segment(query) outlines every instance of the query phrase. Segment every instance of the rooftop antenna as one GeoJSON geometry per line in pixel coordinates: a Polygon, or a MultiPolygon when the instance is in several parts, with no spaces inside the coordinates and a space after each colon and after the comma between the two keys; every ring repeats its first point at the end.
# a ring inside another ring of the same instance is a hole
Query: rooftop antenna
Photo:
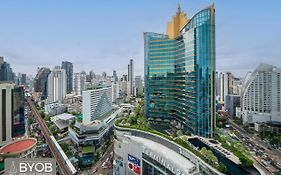
{"type": "Polygon", "coordinates": [[[179,1],[178,2],[178,13],[181,13],[181,9],[179,1]]]}

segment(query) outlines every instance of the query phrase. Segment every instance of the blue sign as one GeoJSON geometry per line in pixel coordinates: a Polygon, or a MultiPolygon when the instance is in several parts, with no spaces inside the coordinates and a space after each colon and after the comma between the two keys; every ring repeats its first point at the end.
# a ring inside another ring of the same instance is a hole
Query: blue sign
{"type": "Polygon", "coordinates": [[[136,165],[140,166],[140,159],[137,158],[129,154],[128,155],[128,161],[131,162],[136,165]]]}

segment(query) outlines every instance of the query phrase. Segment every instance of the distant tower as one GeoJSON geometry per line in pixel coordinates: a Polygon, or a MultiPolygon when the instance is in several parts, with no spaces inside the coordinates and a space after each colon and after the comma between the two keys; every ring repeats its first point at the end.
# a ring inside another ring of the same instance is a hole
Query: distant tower
{"type": "Polygon", "coordinates": [[[45,99],[47,98],[47,91],[48,75],[50,74],[51,70],[49,68],[41,67],[43,68],[38,68],[38,71],[36,77],[34,79],[34,91],[36,92],[40,92],[42,93],[42,97],[40,98],[45,99]]]}
{"type": "Polygon", "coordinates": [[[9,63],[5,62],[3,57],[0,57],[0,83],[1,81],[8,82],[14,82],[15,78],[15,74],[13,73],[12,68],[11,68],[9,63]]]}
{"type": "Polygon", "coordinates": [[[133,96],[134,94],[134,87],[133,83],[134,77],[134,68],[133,59],[131,59],[129,60],[128,69],[128,96],[133,96]]]}
{"type": "Polygon", "coordinates": [[[67,79],[67,93],[71,93],[71,92],[73,89],[73,65],[72,63],[67,61],[63,61],[62,64],[62,69],[64,69],[66,73],[67,79]]]}
{"type": "Polygon", "coordinates": [[[113,80],[111,81],[115,82],[119,81],[118,80],[117,74],[116,71],[117,70],[113,70],[113,80]]]}

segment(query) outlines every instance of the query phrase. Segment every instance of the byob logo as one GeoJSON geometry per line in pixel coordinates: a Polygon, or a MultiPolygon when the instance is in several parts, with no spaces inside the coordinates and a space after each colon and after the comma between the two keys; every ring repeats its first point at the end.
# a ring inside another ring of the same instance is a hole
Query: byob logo
{"type": "Polygon", "coordinates": [[[5,174],[8,175],[43,175],[41,174],[48,175],[56,175],[56,163],[54,159],[48,158],[35,158],[31,159],[15,158],[9,158],[5,159],[5,174]]]}

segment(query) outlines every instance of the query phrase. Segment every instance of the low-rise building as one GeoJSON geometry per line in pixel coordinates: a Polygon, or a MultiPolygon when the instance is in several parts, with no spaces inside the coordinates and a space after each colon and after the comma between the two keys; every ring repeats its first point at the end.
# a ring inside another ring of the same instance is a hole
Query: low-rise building
{"type": "Polygon", "coordinates": [[[63,104],[64,102],[64,104],[67,108],[67,112],[72,113],[81,113],[82,111],[82,96],[80,95],[68,94],[65,98],[63,104]]]}
{"type": "Polygon", "coordinates": [[[60,133],[63,133],[68,131],[68,126],[72,123],[70,122],[74,121],[76,116],[75,116],[71,114],[63,113],[64,114],[57,115],[51,118],[51,120],[56,126],[60,131],[60,133]]]}
{"type": "Polygon", "coordinates": [[[21,139],[13,141],[0,148],[0,157],[3,158],[13,157],[22,158],[31,158],[36,156],[36,154],[35,153],[37,140],[34,138],[23,138],[25,139],[21,139]]]}
{"type": "Polygon", "coordinates": [[[54,102],[46,104],[45,103],[44,109],[45,113],[47,113],[51,115],[58,115],[63,113],[66,112],[67,108],[66,106],[58,102],[54,102]]]}
{"type": "Polygon", "coordinates": [[[83,119],[83,115],[80,116],[76,121],[74,125],[70,125],[69,130],[68,128],[69,134],[69,135],[71,139],[75,145],[78,151],[79,156],[81,161],[80,163],[85,166],[90,166],[98,155],[99,149],[103,146],[105,142],[109,140],[112,135],[113,137],[113,130],[114,118],[123,111],[120,109],[102,119],[92,121],[92,123],[86,125],[82,123],[83,119]]]}

